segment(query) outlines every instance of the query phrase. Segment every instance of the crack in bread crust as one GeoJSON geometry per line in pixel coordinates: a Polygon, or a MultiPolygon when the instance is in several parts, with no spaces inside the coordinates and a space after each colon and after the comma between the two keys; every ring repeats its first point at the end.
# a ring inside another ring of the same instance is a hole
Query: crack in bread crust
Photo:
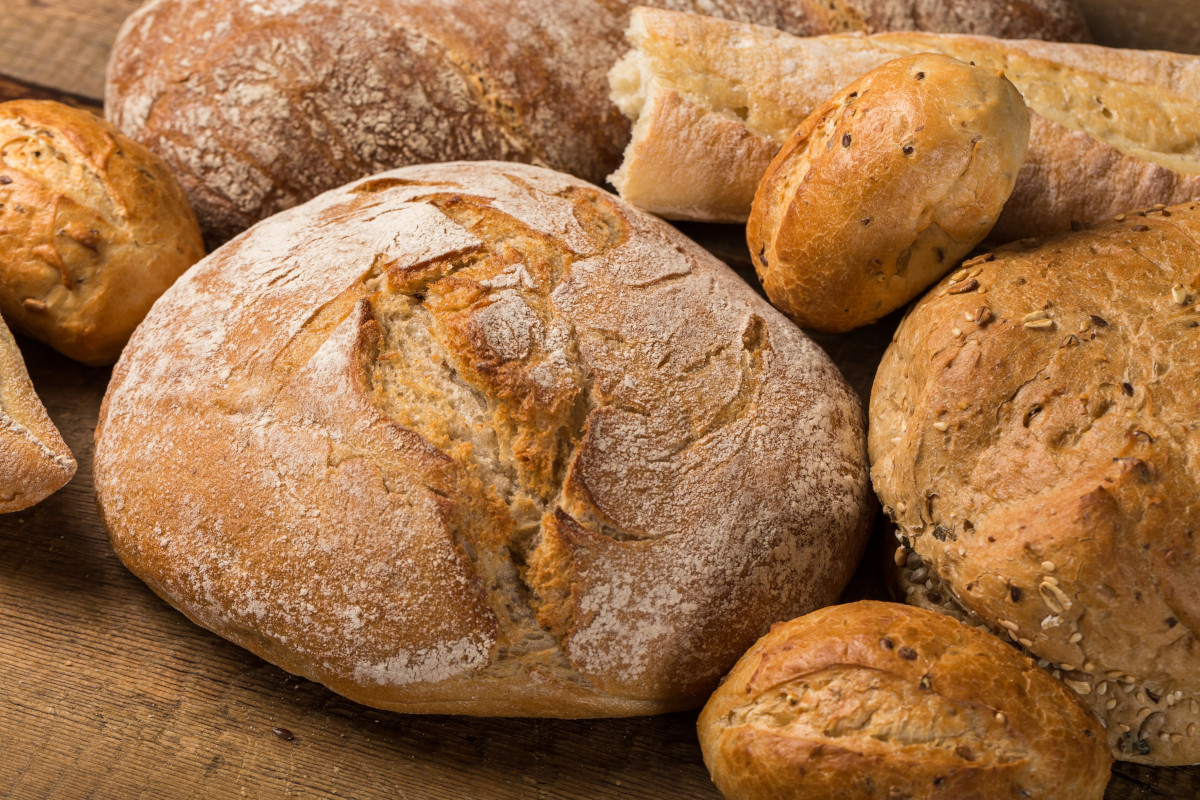
{"type": "Polygon", "coordinates": [[[97,435],[97,486],[115,548],[131,569],[192,618],[279,664],[371,705],[410,711],[568,716],[652,713],[695,705],[769,622],[833,600],[861,550],[870,518],[860,405],[823,353],[722,265],[666,225],[573,178],[520,164],[464,163],[411,168],[379,175],[272,218],[223,248],[172,290],[116,370],[97,435]]]}

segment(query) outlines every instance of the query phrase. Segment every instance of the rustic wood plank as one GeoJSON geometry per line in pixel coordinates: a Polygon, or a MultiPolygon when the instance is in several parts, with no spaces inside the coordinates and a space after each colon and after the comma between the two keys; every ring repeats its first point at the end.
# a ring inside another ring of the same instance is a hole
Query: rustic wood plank
{"type": "Polygon", "coordinates": [[[5,0],[3,7],[3,23],[0,27],[0,73],[38,85],[69,92],[99,101],[103,98],[104,74],[111,45],[123,20],[141,4],[141,0],[5,0]]]}

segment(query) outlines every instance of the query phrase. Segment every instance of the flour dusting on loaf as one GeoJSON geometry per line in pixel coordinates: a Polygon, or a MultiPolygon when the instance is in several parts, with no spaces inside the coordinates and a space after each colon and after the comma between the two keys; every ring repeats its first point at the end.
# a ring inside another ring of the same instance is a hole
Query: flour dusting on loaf
{"type": "Polygon", "coordinates": [[[406,168],[359,181],[265,221],[211,255],[161,300],[117,367],[97,433],[96,479],[101,511],[117,551],[135,573],[193,619],[285,667],[368,704],[410,711],[566,716],[652,713],[699,704],[734,660],[771,622],[833,601],[856,563],[870,521],[862,417],[858,401],[823,353],[723,265],[669,227],[577,179],[534,167],[491,162],[406,168]]]}

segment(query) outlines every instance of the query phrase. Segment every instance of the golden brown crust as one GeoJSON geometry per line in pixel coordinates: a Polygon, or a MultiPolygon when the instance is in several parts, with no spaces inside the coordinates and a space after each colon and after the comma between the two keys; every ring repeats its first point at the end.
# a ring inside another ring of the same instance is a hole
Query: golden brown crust
{"type": "Polygon", "coordinates": [[[204,253],[197,221],[181,189],[160,159],[90,113],[51,101],[21,100],[0,104],[0,310],[15,330],[44,342],[69,357],[90,364],[113,363],[131,333],[158,296],[204,253]]]}
{"type": "Polygon", "coordinates": [[[1200,358],[1199,275],[1200,203],[1142,213],[1042,242],[1022,241],[965,264],[971,288],[952,277],[920,301],[901,326],[880,367],[872,395],[870,441],[876,491],[923,563],[971,613],[1057,667],[1108,721],[1109,739],[1119,758],[1155,764],[1180,764],[1200,761],[1200,672],[1196,668],[1200,603],[1195,587],[1196,553],[1190,542],[1200,498],[1194,466],[1200,456],[1197,416],[1200,400],[1193,367],[1200,358]]]}
{"type": "Polygon", "coordinates": [[[922,54],[889,61],[840,91],[799,126],[772,161],[757,190],[747,229],[747,242],[758,275],[771,302],[803,327],[839,333],[874,321],[911,300],[965,256],[990,231],[1013,188],[1029,142],[1029,122],[1022,96],[1001,74],[936,54],[922,54]]]}
{"type": "Polygon", "coordinates": [[[826,608],[775,627],[740,660],[700,714],[698,728],[705,761],[717,785],[728,800],[822,800],[835,796],[855,800],[913,797],[951,800],[1017,798],[1100,800],[1112,766],[1100,724],[1067,688],[1040,670],[1034,662],[989,636],[942,615],[902,605],[864,601],[826,608]]]}
{"type": "Polygon", "coordinates": [[[66,484],[75,473],[77,465],[70,451],[37,396],[16,343],[4,322],[0,318],[0,513],[18,511],[39,502],[66,484]]]}
{"type": "Polygon", "coordinates": [[[1200,57],[1170,53],[1129,51],[1078,44],[999,40],[990,37],[912,32],[796,38],[771,29],[660,10],[642,9],[633,14],[628,36],[634,47],[610,73],[614,100],[636,124],[621,167],[611,178],[625,200],[668,218],[740,222],[749,215],[755,187],[767,168],[773,147],[782,145],[796,126],[840,89],[882,63],[904,55],[933,51],[1005,73],[1024,97],[1033,114],[1029,153],[1011,200],[992,233],[998,241],[1068,229],[1071,222],[1098,221],[1120,211],[1156,203],[1181,202],[1200,192],[1200,142],[1200,57]],[[703,133],[707,151],[699,154],[686,144],[697,130],[703,133]],[[658,182],[661,175],[673,176],[665,186],[658,182]]]}
{"type": "Polygon", "coordinates": [[[157,304],[116,368],[97,431],[96,482],[101,512],[119,555],[160,594],[199,622],[279,664],[367,704],[404,711],[572,717],[653,713],[699,704],[734,660],[773,621],[833,601],[861,552],[870,519],[862,421],[857,399],[818,348],[725,267],[677,232],[577,179],[523,165],[475,162],[407,168],[360,181],[263,222],[198,265],[157,304]]]}
{"type": "MultiPolygon", "coordinates": [[[[409,164],[466,159],[503,159],[546,165],[601,183],[618,163],[629,125],[608,100],[604,75],[618,55],[633,0],[535,0],[516,4],[499,0],[334,0],[268,4],[243,0],[154,0],[130,16],[114,47],[106,91],[106,113],[121,129],[165,158],[182,181],[211,241],[220,242],[262,218],[358,177],[409,164]]],[[[816,0],[657,0],[654,5],[778,27],[801,34],[914,27],[1055,38],[1085,36],[1074,0],[851,0],[832,7],[816,0]]]]}

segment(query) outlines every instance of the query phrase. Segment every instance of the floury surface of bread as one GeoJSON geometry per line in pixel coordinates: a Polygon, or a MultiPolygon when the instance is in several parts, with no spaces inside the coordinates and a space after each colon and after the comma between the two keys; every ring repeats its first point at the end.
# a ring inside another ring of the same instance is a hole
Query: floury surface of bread
{"type": "Polygon", "coordinates": [[[1124,50],[1087,45],[912,32],[796,38],[773,29],[654,9],[639,9],[633,14],[628,36],[634,47],[610,72],[613,99],[634,122],[633,137],[619,170],[610,178],[625,200],[667,218],[736,222],[747,220],[755,190],[775,153],[799,123],[843,87],[886,61],[922,52],[936,52],[1003,73],[1021,91],[1031,111],[1030,147],[1013,193],[991,235],[995,242],[1068,230],[1072,222],[1095,222],[1129,209],[1188,200],[1200,192],[1200,56],[1124,50]]]}
{"type": "Polygon", "coordinates": [[[0,318],[0,513],[18,511],[35,504],[64,486],[77,471],[76,461],[36,394],[17,345],[5,322],[0,318]]]}
{"type": "Polygon", "coordinates": [[[866,601],[824,608],[774,627],[741,658],[700,714],[698,729],[706,765],[727,800],[894,800],[1102,800],[1112,761],[1104,744],[1104,729],[1073,693],[1027,658],[993,637],[940,614],[904,605],[866,601]]]}
{"type": "MultiPolygon", "coordinates": [[[[604,76],[621,52],[632,0],[266,0],[151,0],[129,17],[114,47],[106,88],[106,113],[118,127],[165,158],[184,185],[210,241],[217,244],[261,219],[344,183],[378,171],[416,163],[486,159],[524,161],[566,171],[599,184],[616,167],[629,133],[628,121],[610,103],[604,76]]],[[[922,27],[1020,37],[1085,39],[1087,30],[1074,0],[795,0],[656,0],[652,5],[778,27],[802,35],[839,31],[922,27]]]]}
{"type": "Polygon", "coordinates": [[[190,618],[286,668],[372,706],[418,712],[576,717],[652,713],[699,705],[732,663],[772,622],[834,601],[859,558],[871,517],[861,408],[833,365],[804,335],[724,266],[670,227],[578,179],[524,165],[478,162],[405,168],[352,184],[261,223],[200,263],[158,303],[120,360],[102,410],[95,461],[100,510],[118,553],[133,571],[190,618]]]}
{"type": "Polygon", "coordinates": [[[1200,511],[1200,385],[1195,376],[1200,357],[1200,202],[1125,215],[1107,224],[1045,240],[1019,242],[968,262],[913,306],[880,364],[871,398],[870,447],[874,487],[914,557],[907,569],[946,588],[933,606],[949,596],[998,633],[1010,637],[1056,670],[1106,722],[1110,745],[1119,759],[1159,765],[1200,763],[1200,597],[1196,577],[1200,555],[1194,542],[1200,511]]]}

